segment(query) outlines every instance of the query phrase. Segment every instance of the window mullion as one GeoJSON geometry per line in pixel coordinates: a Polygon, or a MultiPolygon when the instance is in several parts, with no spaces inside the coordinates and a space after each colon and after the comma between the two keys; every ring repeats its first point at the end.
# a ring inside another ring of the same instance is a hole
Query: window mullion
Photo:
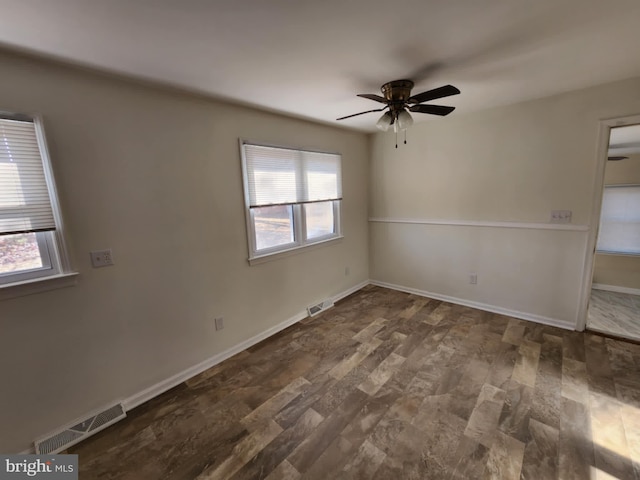
{"type": "Polygon", "coordinates": [[[248,228],[250,229],[251,235],[249,236],[250,250],[255,255],[257,252],[257,244],[255,219],[254,210],[250,208],[248,210],[249,221],[248,222],[248,228]]]}
{"type": "Polygon", "coordinates": [[[52,264],[52,259],[50,253],[49,243],[47,240],[48,233],[41,232],[36,234],[36,240],[37,242],[43,269],[47,269],[51,268],[52,264]]]}
{"type": "Polygon", "coordinates": [[[334,224],[334,234],[336,235],[340,235],[342,234],[341,227],[341,220],[340,216],[341,210],[341,201],[339,200],[335,200],[331,203],[333,204],[334,224]]]}
{"type": "Polygon", "coordinates": [[[303,205],[298,203],[292,206],[293,210],[294,220],[294,232],[295,240],[297,244],[302,245],[306,242],[305,234],[306,228],[306,219],[303,210],[303,205]]]}

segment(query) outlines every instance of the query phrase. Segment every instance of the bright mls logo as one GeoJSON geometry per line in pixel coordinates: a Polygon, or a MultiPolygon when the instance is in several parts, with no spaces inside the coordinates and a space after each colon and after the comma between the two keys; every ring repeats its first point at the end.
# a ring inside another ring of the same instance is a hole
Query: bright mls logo
{"type": "Polygon", "coordinates": [[[0,455],[0,480],[36,479],[59,480],[78,480],[78,455],[0,455]]]}

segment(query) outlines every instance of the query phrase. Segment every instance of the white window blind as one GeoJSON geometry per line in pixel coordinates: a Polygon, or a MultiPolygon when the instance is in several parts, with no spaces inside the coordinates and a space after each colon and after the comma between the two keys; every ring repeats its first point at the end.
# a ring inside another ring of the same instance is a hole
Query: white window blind
{"type": "Polygon", "coordinates": [[[35,126],[33,121],[0,117],[0,235],[4,235],[55,230],[55,222],[35,126]]]}
{"type": "Polygon", "coordinates": [[[640,254],[640,186],[607,186],[604,190],[598,240],[597,245],[597,251],[604,252],[632,254],[640,254]]]}
{"type": "Polygon", "coordinates": [[[342,195],[341,186],[341,156],[336,154],[314,152],[249,144],[243,144],[246,169],[246,177],[250,208],[273,205],[281,205],[336,200],[340,200],[342,195]]]}

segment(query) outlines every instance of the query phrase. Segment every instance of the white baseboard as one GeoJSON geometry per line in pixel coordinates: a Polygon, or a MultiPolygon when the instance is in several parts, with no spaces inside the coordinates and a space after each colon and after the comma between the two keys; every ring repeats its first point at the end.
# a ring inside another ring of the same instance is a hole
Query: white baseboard
{"type": "Polygon", "coordinates": [[[334,303],[350,295],[363,288],[371,283],[368,279],[332,297],[332,299],[334,303]]]}
{"type": "Polygon", "coordinates": [[[567,321],[539,315],[505,308],[473,301],[412,288],[394,284],[374,280],[370,280],[371,284],[404,292],[461,305],[517,318],[569,330],[575,330],[575,325],[567,321]]]}
{"type": "Polygon", "coordinates": [[[236,345],[168,378],[137,393],[127,398],[122,402],[126,412],[144,403],[191,378],[218,364],[227,359],[271,336],[300,321],[308,316],[307,310],[305,310],[274,326],[236,345]]]}
{"type": "MultiPolygon", "coordinates": [[[[246,349],[298,322],[304,319],[308,316],[308,312],[304,310],[284,321],[238,344],[199,363],[143,390],[121,401],[124,408],[125,412],[130,410],[178,385],[246,349]]],[[[366,280],[330,298],[336,302],[359,290],[369,284],[370,282],[366,280]]],[[[34,446],[30,448],[18,453],[23,454],[35,454],[34,446]]]]}
{"type": "MultiPolygon", "coordinates": [[[[123,400],[122,404],[126,412],[157,396],[248,348],[300,321],[308,316],[307,311],[303,310],[284,321],[236,345],[143,390],[123,400]]],[[[528,313],[503,308],[439,294],[374,280],[366,280],[332,297],[334,303],[370,284],[457,304],[553,326],[573,331],[574,327],[568,322],[528,313]]],[[[24,454],[33,454],[35,449],[31,448],[19,453],[24,454]]]]}
{"type": "Polygon", "coordinates": [[[608,291],[620,293],[624,293],[634,295],[640,295],[640,289],[611,285],[602,284],[596,283],[592,283],[592,289],[608,291]]]}
{"type": "MultiPolygon", "coordinates": [[[[143,390],[127,398],[122,401],[125,411],[132,409],[193,377],[269,337],[302,320],[308,316],[308,312],[304,310],[286,320],[252,337],[185,370],[143,390]]],[[[335,302],[353,293],[369,284],[368,280],[356,285],[332,297],[333,301],[335,302]]]]}

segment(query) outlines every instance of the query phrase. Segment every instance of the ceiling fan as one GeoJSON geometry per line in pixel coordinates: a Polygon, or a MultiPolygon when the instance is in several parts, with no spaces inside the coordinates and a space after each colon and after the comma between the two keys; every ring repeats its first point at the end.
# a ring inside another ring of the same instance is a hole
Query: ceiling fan
{"type": "Polygon", "coordinates": [[[414,81],[406,80],[395,80],[384,84],[381,88],[382,96],[374,94],[358,94],[357,96],[386,104],[383,108],[366,111],[342,117],[336,120],[342,120],[368,113],[386,111],[380,118],[375,126],[385,132],[393,125],[394,131],[405,130],[412,125],[413,120],[409,112],[413,112],[443,116],[447,115],[453,111],[456,107],[436,105],[423,105],[424,102],[459,94],[460,90],[450,84],[411,96],[411,90],[414,86],[414,81]]]}

